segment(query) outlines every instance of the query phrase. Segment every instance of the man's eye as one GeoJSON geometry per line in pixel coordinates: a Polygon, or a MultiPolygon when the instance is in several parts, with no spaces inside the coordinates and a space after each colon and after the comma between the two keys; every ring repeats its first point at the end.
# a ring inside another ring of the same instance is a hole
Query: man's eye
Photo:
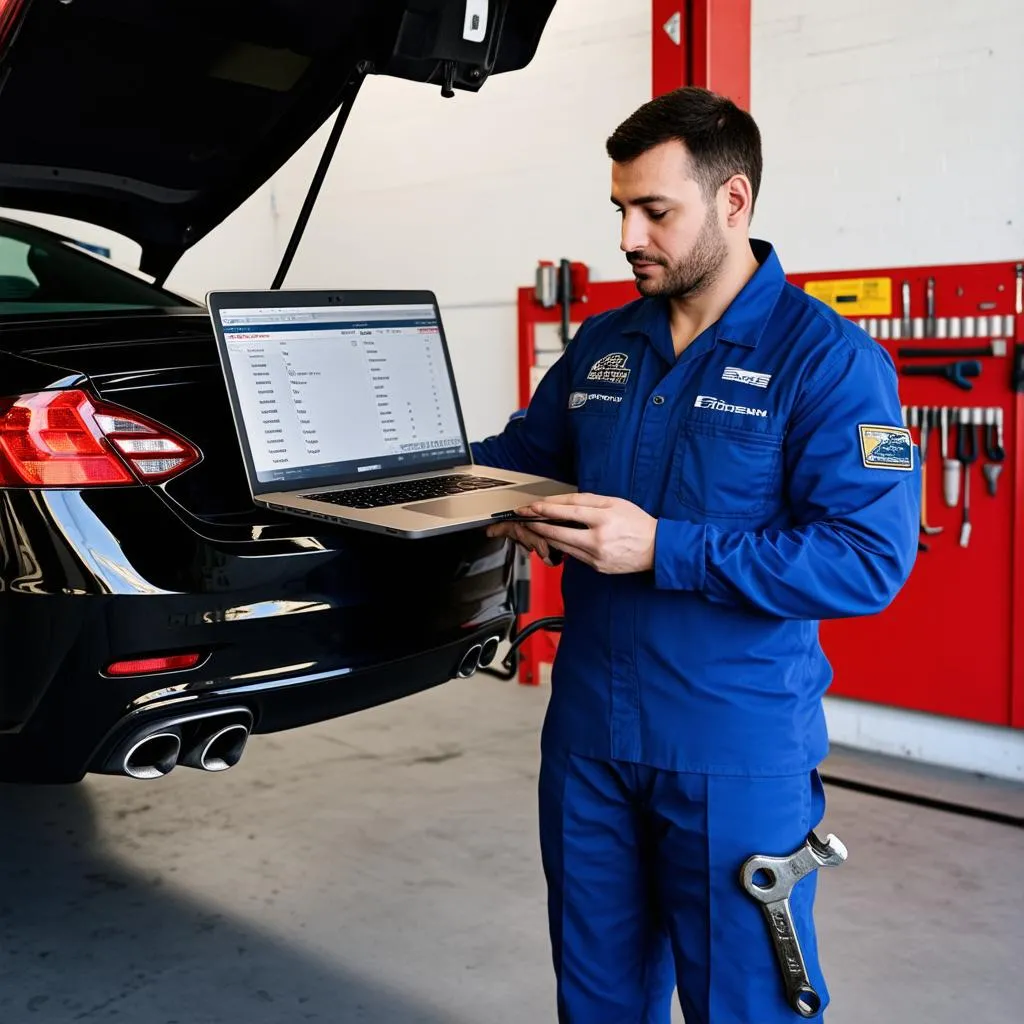
{"type": "Polygon", "coordinates": [[[668,211],[657,211],[649,210],[648,215],[652,220],[659,221],[663,219],[667,214],[668,211]]]}

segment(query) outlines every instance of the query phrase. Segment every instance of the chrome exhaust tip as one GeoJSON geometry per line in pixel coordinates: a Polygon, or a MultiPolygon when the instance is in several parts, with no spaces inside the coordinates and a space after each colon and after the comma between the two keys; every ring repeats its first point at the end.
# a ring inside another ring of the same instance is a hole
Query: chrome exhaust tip
{"type": "Polygon", "coordinates": [[[133,744],[127,751],[122,762],[122,772],[131,778],[148,780],[162,777],[168,774],[177,764],[181,746],[181,738],[176,732],[156,732],[145,736],[133,744]]]}
{"type": "Polygon", "coordinates": [[[108,749],[99,748],[89,770],[101,774],[148,780],[162,777],[180,763],[208,771],[222,771],[238,763],[254,725],[254,716],[248,708],[241,706],[182,713],[146,723],[124,724],[120,739],[114,736],[108,749]]]}
{"type": "Polygon", "coordinates": [[[475,644],[464,654],[458,665],[457,674],[459,678],[468,678],[474,675],[478,669],[483,648],[482,644],[475,644]]]}
{"type": "Polygon", "coordinates": [[[486,667],[492,664],[498,652],[500,643],[500,637],[496,636],[492,636],[483,643],[479,660],[479,667],[486,667]]]}
{"type": "Polygon", "coordinates": [[[237,723],[219,729],[202,737],[186,751],[179,761],[183,765],[209,772],[217,772],[224,771],[236,765],[241,759],[249,737],[249,729],[245,724],[237,723]]]}

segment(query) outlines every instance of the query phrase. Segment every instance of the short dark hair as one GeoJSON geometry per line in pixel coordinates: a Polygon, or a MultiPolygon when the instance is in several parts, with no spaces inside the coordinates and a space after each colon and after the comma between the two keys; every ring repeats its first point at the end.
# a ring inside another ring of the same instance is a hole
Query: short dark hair
{"type": "Polygon", "coordinates": [[[712,198],[721,185],[736,173],[744,173],[751,183],[752,198],[756,201],[761,182],[762,160],[760,132],[752,116],[727,98],[702,88],[684,87],[657,97],[641,106],[621,124],[607,140],[607,153],[615,163],[627,163],[656,146],[674,140],[682,142],[690,154],[693,176],[701,186],[705,199],[712,198]]]}

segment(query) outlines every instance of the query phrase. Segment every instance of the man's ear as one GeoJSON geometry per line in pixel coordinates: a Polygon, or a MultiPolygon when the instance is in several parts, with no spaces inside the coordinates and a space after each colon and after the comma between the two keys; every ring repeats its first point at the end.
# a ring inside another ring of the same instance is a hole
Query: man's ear
{"type": "Polygon", "coordinates": [[[750,181],[744,174],[736,173],[722,186],[725,196],[725,218],[726,226],[737,227],[747,223],[751,220],[753,209],[753,191],[750,181]]]}

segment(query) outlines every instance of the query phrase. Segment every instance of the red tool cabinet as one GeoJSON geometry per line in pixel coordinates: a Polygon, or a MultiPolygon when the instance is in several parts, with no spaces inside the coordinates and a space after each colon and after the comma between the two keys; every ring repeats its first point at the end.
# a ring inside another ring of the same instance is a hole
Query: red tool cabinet
{"type": "MultiPolygon", "coordinates": [[[[1020,397],[1024,320],[1021,314],[1021,263],[1003,263],[863,269],[789,275],[789,280],[861,324],[889,352],[899,370],[906,366],[935,367],[957,360],[945,352],[1005,342],[1004,355],[973,357],[982,368],[965,391],[943,377],[899,375],[900,398],[906,409],[929,409],[1001,409],[1004,454],[994,496],[989,493],[982,468],[987,459],[984,423],[976,428],[977,460],[969,467],[971,532],[966,548],[961,546],[962,472],[957,507],[948,507],[943,500],[943,468],[939,429],[931,430],[924,467],[926,520],[943,532],[921,538],[928,550],[920,552],[909,581],[890,607],[876,616],[823,622],[820,636],[835,672],[831,694],[887,705],[1002,726],[1024,728],[1024,631],[1014,627],[1024,610],[1024,543],[1018,510],[1024,507],[1024,426],[1020,397]],[[942,358],[902,358],[901,349],[941,349],[942,358]]],[[[554,357],[562,311],[540,305],[533,286],[518,291],[520,404],[525,407],[545,367],[554,357]]],[[[570,319],[574,326],[590,315],[625,304],[637,296],[632,281],[589,283],[586,295],[571,303],[570,319]]],[[[561,613],[560,572],[531,559],[531,604],[522,622],[561,613]]],[[[538,684],[557,647],[557,634],[540,633],[524,642],[519,682],[538,684]]],[[[949,427],[949,453],[956,454],[957,430],[949,427]]],[[[920,428],[912,427],[915,441],[920,441],[920,428]]]]}

